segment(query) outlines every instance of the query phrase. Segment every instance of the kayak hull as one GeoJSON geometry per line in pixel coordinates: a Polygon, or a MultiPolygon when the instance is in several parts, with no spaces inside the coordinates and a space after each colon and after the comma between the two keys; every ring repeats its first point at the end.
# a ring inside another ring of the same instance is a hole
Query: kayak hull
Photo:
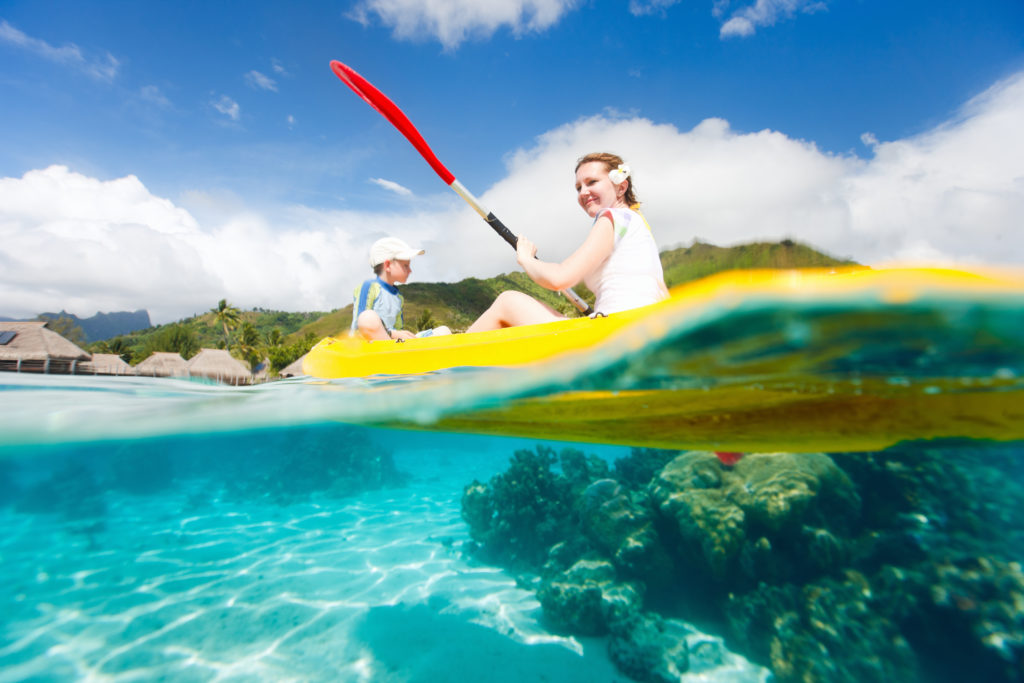
{"type": "Polygon", "coordinates": [[[400,343],[325,338],[305,359],[306,374],[327,378],[429,375],[452,368],[506,368],[492,380],[507,389],[480,403],[453,406],[428,420],[400,416],[372,423],[386,426],[667,448],[747,452],[773,450],[800,452],[877,450],[905,440],[951,438],[1024,440],[1024,384],[1015,369],[1024,366],[1024,276],[1016,272],[973,272],[945,269],[905,268],[880,270],[734,271],[675,288],[668,301],[598,319],[580,319],[480,333],[421,339],[400,343]]]}

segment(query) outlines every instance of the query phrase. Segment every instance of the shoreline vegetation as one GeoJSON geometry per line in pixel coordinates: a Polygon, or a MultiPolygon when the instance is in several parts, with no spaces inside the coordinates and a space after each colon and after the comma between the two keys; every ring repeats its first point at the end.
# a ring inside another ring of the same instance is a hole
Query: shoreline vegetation
{"type": "MultiPolygon", "coordinates": [[[[188,318],[85,344],[84,348],[91,353],[116,354],[133,367],[156,352],[178,353],[187,361],[204,348],[225,349],[254,369],[266,361],[271,378],[304,354],[321,338],[342,333],[351,325],[352,303],[328,312],[288,312],[263,309],[240,310],[223,298],[211,309],[188,318]]],[[[401,288],[405,301],[406,328],[414,332],[442,325],[461,331],[480,315],[500,292],[510,289],[523,291],[570,315],[570,305],[557,293],[542,288],[519,271],[484,279],[470,278],[454,283],[408,283],[401,288]]],[[[729,247],[721,247],[697,241],[688,247],[672,247],[662,250],[661,256],[667,286],[671,287],[725,270],[759,268],[795,268],[857,265],[853,261],[834,258],[811,247],[788,239],[777,242],[759,242],[729,247]]],[[[84,342],[84,335],[71,317],[54,317],[50,313],[48,327],[71,341],[84,342]]],[[[581,284],[575,290],[592,304],[594,295],[581,284]]]]}

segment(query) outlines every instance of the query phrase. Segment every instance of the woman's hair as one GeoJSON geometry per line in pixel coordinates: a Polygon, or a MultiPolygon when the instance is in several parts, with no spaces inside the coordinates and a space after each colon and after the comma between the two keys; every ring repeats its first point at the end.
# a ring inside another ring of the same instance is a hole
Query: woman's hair
{"type": "MultiPolygon", "coordinates": [[[[579,170],[580,166],[592,162],[600,162],[605,165],[607,171],[611,171],[624,163],[623,159],[617,155],[610,153],[591,153],[579,158],[575,171],[579,170]]],[[[635,194],[632,174],[630,174],[626,191],[623,198],[627,206],[631,208],[638,207],[640,203],[635,194]]]]}

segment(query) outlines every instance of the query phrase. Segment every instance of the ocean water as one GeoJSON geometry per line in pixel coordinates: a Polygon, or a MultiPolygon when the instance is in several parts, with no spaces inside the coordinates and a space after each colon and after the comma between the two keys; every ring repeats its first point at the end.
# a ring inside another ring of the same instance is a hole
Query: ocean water
{"type": "MultiPolygon", "coordinates": [[[[481,541],[464,516],[463,491],[473,482],[486,484],[513,472],[515,460],[568,477],[562,452],[577,450],[609,466],[591,478],[627,480],[646,456],[661,455],[660,466],[679,454],[609,446],[373,428],[322,420],[255,426],[247,412],[289,414],[322,399],[325,391],[352,400],[377,390],[373,385],[299,380],[243,390],[180,380],[3,375],[0,393],[7,415],[5,438],[0,455],[0,681],[126,680],[575,681],[953,680],[979,670],[990,680],[1021,680],[1024,651],[1024,580],[1018,563],[1024,542],[1022,444],[959,440],[904,444],[879,453],[826,455],[849,477],[857,509],[826,505],[791,529],[750,528],[734,563],[719,576],[675,553],[668,578],[622,573],[621,581],[647,582],[642,612],[661,620],[655,635],[626,639],[647,653],[647,664],[630,669],[618,635],[547,613],[538,597],[550,568],[528,567],[497,538],[481,541]],[[688,656],[677,677],[665,676],[665,642],[685,642],[688,656]],[[837,556],[823,566],[782,567],[829,552],[837,556]],[[785,548],[825,536],[821,547],[785,548]],[[766,538],[779,549],[774,557],[757,544],[766,538]],[[207,410],[222,421],[211,430],[207,410]],[[734,588],[749,601],[729,599],[734,588]],[[222,422],[237,411],[234,428],[222,422]],[[894,609],[894,595],[909,603],[894,609]]],[[[542,487],[523,490],[543,518],[542,487]]],[[[710,543],[663,532],[692,551],[710,543]]],[[[574,507],[601,493],[596,484],[582,489],[574,507]]],[[[790,495],[783,482],[772,495],[790,495]]],[[[793,479],[794,492],[808,480],[793,479]]]]}
{"type": "Polygon", "coordinates": [[[188,380],[0,374],[0,681],[869,681],[1024,681],[1024,400],[1024,321],[1018,300],[926,302],[901,311],[859,295],[849,305],[735,301],[658,322],[657,341],[641,345],[634,339],[531,370],[456,370],[423,376],[336,381],[302,378],[241,389],[188,380]],[[477,436],[431,430],[436,420],[461,415],[499,417],[518,401],[537,401],[564,391],[694,393],[700,400],[673,434],[683,435],[677,448],[644,448],[645,432],[578,442],[514,438],[476,422],[477,436]],[[712,424],[725,438],[755,427],[761,441],[812,428],[828,414],[824,452],[715,453],[686,443],[687,425],[712,424]],[[789,391],[816,401],[737,424],[736,414],[789,391]],[[882,424],[905,437],[872,450],[841,447],[882,424]],[[375,427],[399,415],[404,429],[375,427]]]}
{"type": "MultiPolygon", "coordinates": [[[[283,411],[300,401],[303,387],[314,397],[324,388],[322,382],[289,382],[242,391],[181,380],[4,375],[1,395],[6,406],[34,424],[36,443],[26,443],[26,428],[0,449],[0,614],[0,680],[566,680],[626,680],[608,659],[604,639],[559,632],[546,625],[534,592],[511,572],[473,557],[460,506],[463,486],[501,472],[515,450],[536,448],[537,441],[378,429],[323,422],[287,426],[196,429],[184,417],[225,401],[238,411],[280,400],[283,411]],[[101,426],[59,428],[88,418],[134,436],[103,439],[101,426]],[[177,433],[167,433],[167,412],[175,414],[177,433]],[[120,420],[136,422],[128,430],[111,425],[120,420]]],[[[721,636],[694,631],[691,637],[722,648],[718,680],[764,680],[765,671],[723,648],[721,636]]],[[[588,445],[589,452],[611,461],[629,449],[588,445]]]]}

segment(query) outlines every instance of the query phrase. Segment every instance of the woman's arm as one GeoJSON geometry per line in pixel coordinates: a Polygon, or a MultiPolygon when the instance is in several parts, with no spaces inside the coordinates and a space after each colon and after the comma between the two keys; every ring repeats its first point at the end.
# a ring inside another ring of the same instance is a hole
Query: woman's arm
{"type": "Polygon", "coordinates": [[[546,262],[534,258],[537,250],[535,244],[523,236],[519,236],[517,247],[517,260],[529,277],[538,284],[548,289],[557,290],[573,287],[587,275],[599,267],[611,254],[614,248],[613,226],[609,217],[603,215],[595,223],[586,240],[576,251],[561,263],[546,262]]]}

